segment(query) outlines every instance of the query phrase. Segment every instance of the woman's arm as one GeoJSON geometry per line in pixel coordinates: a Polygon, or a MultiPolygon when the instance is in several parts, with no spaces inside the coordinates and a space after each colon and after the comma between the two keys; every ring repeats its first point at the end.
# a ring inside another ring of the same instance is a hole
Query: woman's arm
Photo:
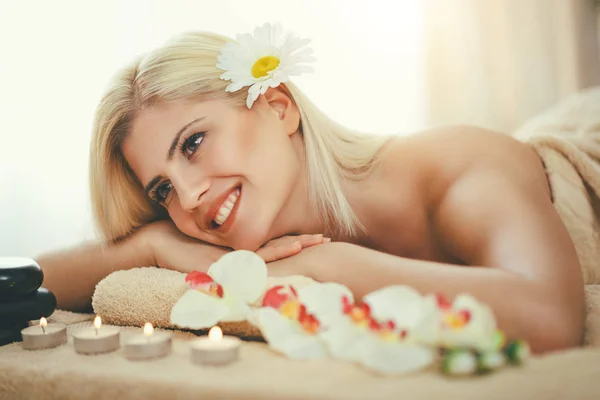
{"type": "Polygon", "coordinates": [[[91,305],[91,299],[97,283],[113,272],[137,267],[156,266],[187,272],[193,270],[205,270],[228,250],[204,243],[186,236],[177,230],[171,222],[161,221],[146,226],[126,239],[116,244],[110,245],[99,243],[84,243],[68,249],[46,253],[34,258],[44,272],[43,286],[53,292],[57,296],[58,308],[73,311],[88,311],[91,305]]]}
{"type": "Polygon", "coordinates": [[[89,311],[91,304],[91,299],[97,283],[111,273],[117,270],[152,265],[148,254],[143,246],[142,242],[138,236],[133,236],[123,242],[109,247],[100,243],[85,243],[69,248],[42,254],[35,259],[44,272],[43,286],[53,292],[56,296],[59,309],[74,311],[89,311]]]}
{"type": "MultiPolygon", "coordinates": [[[[43,286],[52,291],[57,296],[58,308],[73,311],[88,311],[93,293],[97,284],[112,272],[139,267],[156,266],[186,273],[194,270],[207,271],[210,265],[231,250],[209,244],[187,236],[180,232],[171,221],[160,221],[145,226],[126,239],[116,244],[110,245],[98,243],[85,243],[72,248],[40,255],[36,260],[44,272],[43,286]]],[[[323,243],[324,239],[322,235],[302,235],[277,238],[256,251],[267,262],[284,258],[296,254],[309,247],[323,243]]]]}
{"type": "Polygon", "coordinates": [[[570,311],[558,299],[562,296],[540,283],[502,269],[476,266],[467,267],[403,258],[347,243],[336,242],[306,250],[290,259],[280,260],[270,264],[271,269],[278,275],[287,269],[287,274],[304,273],[320,282],[339,282],[349,287],[358,299],[374,290],[390,285],[405,284],[415,288],[424,294],[443,293],[450,299],[460,293],[469,293],[482,302],[491,306],[494,311],[499,326],[510,338],[524,338],[530,341],[533,351],[539,352],[574,346],[580,342],[582,321],[579,306],[570,311]]]}
{"type": "Polygon", "coordinates": [[[332,243],[306,250],[294,257],[271,264],[271,272],[277,274],[304,273],[320,281],[331,281],[345,284],[359,297],[379,288],[393,284],[406,284],[424,293],[442,292],[451,298],[462,292],[470,293],[493,309],[500,328],[510,337],[521,337],[529,341],[533,350],[538,352],[574,346],[580,342],[583,329],[584,313],[584,300],[581,273],[574,247],[565,228],[545,192],[534,185],[528,184],[501,171],[480,170],[466,173],[450,187],[442,200],[432,213],[436,233],[455,256],[467,263],[469,267],[407,259],[345,243],[332,243]]]}

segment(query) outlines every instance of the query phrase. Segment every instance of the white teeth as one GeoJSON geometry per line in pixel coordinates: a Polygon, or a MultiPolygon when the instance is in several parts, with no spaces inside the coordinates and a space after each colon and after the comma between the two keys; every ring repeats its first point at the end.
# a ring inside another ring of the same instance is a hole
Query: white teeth
{"type": "Polygon", "coordinates": [[[214,222],[218,225],[222,225],[227,219],[235,204],[236,203],[240,193],[239,188],[237,190],[230,194],[226,200],[223,203],[219,209],[215,218],[214,217],[214,222]]]}

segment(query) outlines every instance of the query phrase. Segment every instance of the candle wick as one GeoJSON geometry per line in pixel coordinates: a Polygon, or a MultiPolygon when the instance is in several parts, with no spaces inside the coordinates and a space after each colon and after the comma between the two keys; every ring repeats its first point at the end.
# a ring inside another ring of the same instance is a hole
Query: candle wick
{"type": "Polygon", "coordinates": [[[44,335],[46,335],[45,327],[42,325],[41,324],[41,328],[42,330],[44,335]]]}
{"type": "Polygon", "coordinates": [[[95,332],[97,337],[98,335],[99,332],[97,331],[99,331],[97,327],[95,327],[95,332]]]}

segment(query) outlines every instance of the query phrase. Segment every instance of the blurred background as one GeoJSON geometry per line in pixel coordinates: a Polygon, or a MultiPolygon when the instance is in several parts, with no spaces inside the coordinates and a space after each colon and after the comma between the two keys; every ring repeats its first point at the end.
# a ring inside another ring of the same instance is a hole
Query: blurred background
{"type": "Polygon", "coordinates": [[[466,123],[510,133],[528,119],[567,96],[588,87],[600,85],[599,27],[599,0],[305,0],[301,1],[263,0],[105,0],[101,2],[65,1],[0,1],[0,256],[35,256],[40,253],[94,238],[87,188],[88,150],[94,109],[112,73],[132,57],[164,42],[172,35],[185,30],[209,30],[234,37],[266,22],[279,22],[299,36],[311,38],[317,59],[316,73],[294,80],[317,105],[342,124],[375,134],[395,132],[405,134],[440,124],[466,123]]]}

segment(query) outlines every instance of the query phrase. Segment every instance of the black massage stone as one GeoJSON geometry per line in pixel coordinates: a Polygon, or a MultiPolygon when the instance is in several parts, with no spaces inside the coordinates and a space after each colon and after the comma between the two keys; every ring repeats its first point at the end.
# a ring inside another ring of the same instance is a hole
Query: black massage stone
{"type": "Polygon", "coordinates": [[[26,295],[35,292],[41,286],[44,279],[43,272],[38,264],[33,259],[14,257],[0,257],[0,299],[11,299],[16,296],[26,295]]]}
{"type": "Polygon", "coordinates": [[[6,327],[26,321],[36,320],[42,317],[48,317],[56,310],[57,302],[55,295],[45,288],[40,288],[35,292],[27,295],[6,299],[0,300],[0,327],[6,327]]]}
{"type": "Polygon", "coordinates": [[[0,346],[15,342],[19,342],[22,341],[21,330],[27,327],[29,325],[26,323],[20,324],[8,327],[3,327],[5,328],[0,327],[0,346]]]}

